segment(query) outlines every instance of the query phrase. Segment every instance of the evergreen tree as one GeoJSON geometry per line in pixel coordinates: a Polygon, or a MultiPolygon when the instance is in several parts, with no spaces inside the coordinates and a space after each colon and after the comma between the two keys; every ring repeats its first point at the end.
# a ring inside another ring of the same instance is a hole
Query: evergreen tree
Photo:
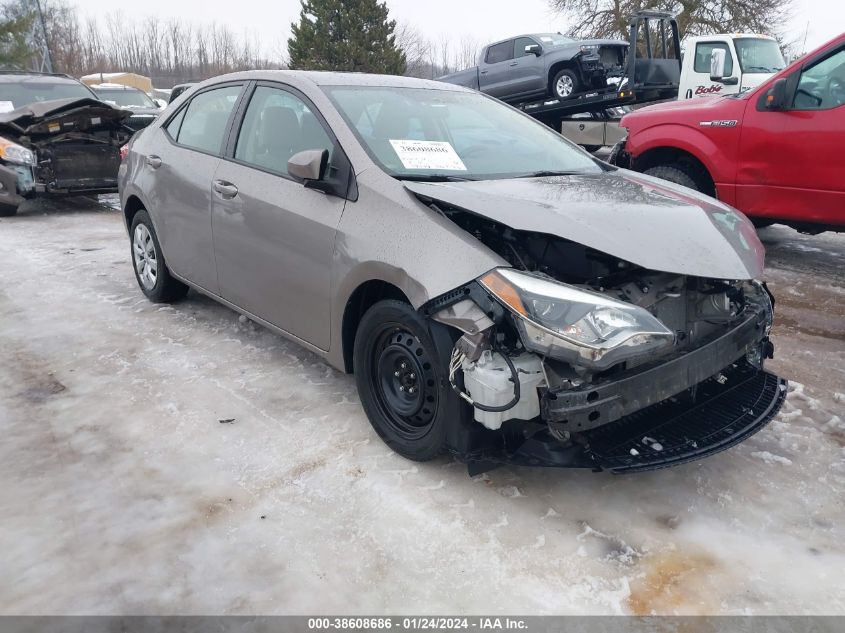
{"type": "Polygon", "coordinates": [[[0,18],[0,68],[9,68],[16,69],[26,67],[31,60],[33,52],[30,48],[27,39],[34,17],[31,13],[16,13],[12,11],[10,6],[4,6],[3,14],[0,18]]]}
{"type": "Polygon", "coordinates": [[[406,71],[406,61],[404,53],[397,45],[394,32],[396,22],[388,19],[388,9],[385,2],[377,0],[301,0],[301,10],[299,22],[291,25],[293,35],[288,41],[289,64],[291,69],[352,71],[401,75],[406,71]]]}

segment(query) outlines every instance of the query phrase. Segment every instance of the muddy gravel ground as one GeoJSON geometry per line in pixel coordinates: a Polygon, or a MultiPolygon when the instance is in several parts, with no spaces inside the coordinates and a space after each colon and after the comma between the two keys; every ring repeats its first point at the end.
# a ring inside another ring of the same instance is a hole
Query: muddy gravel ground
{"type": "Polygon", "coordinates": [[[740,446],[704,461],[668,470],[623,477],[586,472],[504,468],[472,479],[450,458],[419,465],[395,456],[379,441],[361,411],[352,378],[330,368],[315,356],[195,293],[174,306],[151,305],[136,288],[121,218],[112,200],[28,204],[17,217],[0,220],[0,481],[0,613],[6,614],[571,613],[845,614],[845,413],[845,235],[803,236],[779,225],[760,231],[768,250],[767,278],[778,300],[773,368],[792,381],[785,408],[772,424],[740,446]]]}

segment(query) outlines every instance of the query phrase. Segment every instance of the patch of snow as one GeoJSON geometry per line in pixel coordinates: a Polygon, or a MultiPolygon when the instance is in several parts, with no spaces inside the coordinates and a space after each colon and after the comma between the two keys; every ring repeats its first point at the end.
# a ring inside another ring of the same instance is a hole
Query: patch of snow
{"type": "Polygon", "coordinates": [[[789,459],[779,455],[775,455],[767,451],[751,452],[751,456],[760,459],[768,464],[774,464],[776,463],[784,465],[792,465],[793,462],[789,459]]]}

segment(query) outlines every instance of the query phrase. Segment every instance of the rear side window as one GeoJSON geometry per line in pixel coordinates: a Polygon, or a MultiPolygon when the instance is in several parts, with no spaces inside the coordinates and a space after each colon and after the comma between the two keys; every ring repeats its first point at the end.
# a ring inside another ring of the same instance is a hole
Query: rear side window
{"type": "Polygon", "coordinates": [[[247,108],[239,134],[235,152],[235,159],[280,174],[287,174],[287,162],[295,154],[303,150],[328,149],[331,155],[333,143],[320,122],[307,104],[294,94],[281,89],[259,86],[255,90],[247,108]]]}
{"type": "Polygon", "coordinates": [[[229,117],[236,103],[241,90],[241,86],[227,86],[201,93],[194,97],[184,111],[185,115],[177,115],[168,125],[168,133],[173,134],[170,128],[175,124],[178,129],[175,139],[178,144],[217,155],[221,149],[229,117]]]}
{"type": "Polygon", "coordinates": [[[493,45],[488,48],[486,56],[486,63],[496,63],[508,60],[512,58],[513,50],[513,39],[508,41],[493,45]]]}
{"type": "Polygon", "coordinates": [[[733,57],[726,44],[714,42],[700,42],[696,46],[694,65],[694,71],[698,73],[710,74],[711,66],[711,55],[713,50],[725,50],[725,59],[724,76],[728,77],[732,76],[733,66],[733,57]]]}

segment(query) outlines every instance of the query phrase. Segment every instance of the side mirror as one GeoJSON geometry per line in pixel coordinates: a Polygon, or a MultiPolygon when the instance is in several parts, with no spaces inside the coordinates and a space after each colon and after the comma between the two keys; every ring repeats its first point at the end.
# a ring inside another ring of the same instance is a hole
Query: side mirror
{"type": "Polygon", "coordinates": [[[767,92],[765,99],[765,106],[767,110],[778,111],[784,110],[788,107],[786,92],[787,78],[780,78],[774,82],[767,92]]]}
{"type": "Polygon", "coordinates": [[[717,48],[712,50],[711,54],[710,73],[710,81],[720,81],[724,78],[726,50],[717,48]]]}
{"type": "Polygon", "coordinates": [[[527,54],[533,54],[539,57],[541,54],[541,47],[537,44],[531,44],[524,47],[524,52],[527,56],[527,54]]]}
{"type": "Polygon", "coordinates": [[[301,151],[295,154],[288,160],[287,167],[288,174],[307,188],[311,188],[326,191],[326,184],[323,180],[327,170],[329,155],[328,149],[314,149],[301,151]]]}
{"type": "Polygon", "coordinates": [[[159,109],[163,109],[167,107],[167,103],[164,99],[158,98],[157,98],[153,101],[155,102],[159,109]]]}
{"type": "Polygon", "coordinates": [[[719,80],[722,84],[727,85],[737,85],[739,82],[739,78],[735,76],[731,76],[729,77],[724,77],[719,80]]]}

